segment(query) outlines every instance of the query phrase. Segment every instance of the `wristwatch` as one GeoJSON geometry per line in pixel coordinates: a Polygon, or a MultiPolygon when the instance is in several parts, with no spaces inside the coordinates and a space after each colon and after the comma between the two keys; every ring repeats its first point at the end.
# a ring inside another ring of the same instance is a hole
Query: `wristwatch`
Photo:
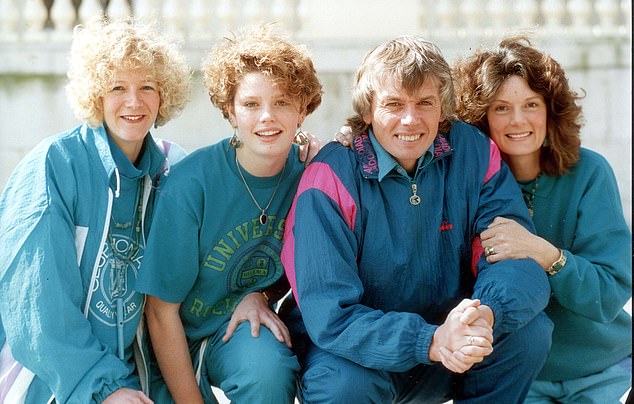
{"type": "Polygon", "coordinates": [[[564,254],[563,250],[560,249],[560,255],[558,259],[546,270],[546,273],[550,276],[554,275],[561,271],[565,265],[567,261],[566,255],[564,254]]]}

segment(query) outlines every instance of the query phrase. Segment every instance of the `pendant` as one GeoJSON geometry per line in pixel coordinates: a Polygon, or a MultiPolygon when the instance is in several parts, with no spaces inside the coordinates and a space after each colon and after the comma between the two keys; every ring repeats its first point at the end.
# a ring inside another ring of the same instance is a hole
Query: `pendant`
{"type": "Polygon", "coordinates": [[[263,212],[262,213],[259,218],[261,225],[265,225],[267,223],[268,219],[267,215],[263,212]]]}
{"type": "Polygon", "coordinates": [[[534,212],[532,208],[533,207],[529,207],[528,209],[530,217],[531,217],[531,220],[534,216],[534,212]]]}
{"type": "Polygon", "coordinates": [[[420,204],[421,200],[420,196],[417,193],[417,185],[414,183],[411,184],[412,194],[409,199],[410,204],[414,205],[415,206],[420,204]]]}

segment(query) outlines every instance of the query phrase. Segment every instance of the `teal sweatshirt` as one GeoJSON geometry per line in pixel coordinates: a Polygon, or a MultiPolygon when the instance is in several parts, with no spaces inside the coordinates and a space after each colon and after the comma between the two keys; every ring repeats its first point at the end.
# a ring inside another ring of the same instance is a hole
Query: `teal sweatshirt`
{"type": "Polygon", "coordinates": [[[631,233],[624,219],[618,188],[612,169],[604,158],[595,152],[582,148],[579,161],[567,174],[557,177],[543,175],[539,178],[534,204],[534,218],[537,234],[563,250],[567,258],[567,263],[559,273],[549,277],[552,293],[546,312],[555,324],[551,353],[537,380],[558,381],[590,375],[613,365],[632,353],[632,317],[622,308],[632,294],[632,252],[631,233]]]}

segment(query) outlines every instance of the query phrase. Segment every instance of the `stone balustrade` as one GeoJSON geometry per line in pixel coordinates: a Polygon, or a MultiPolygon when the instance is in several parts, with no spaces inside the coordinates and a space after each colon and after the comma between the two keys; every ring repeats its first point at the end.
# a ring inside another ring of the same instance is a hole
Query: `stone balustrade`
{"type": "MultiPolygon", "coordinates": [[[[587,94],[581,102],[584,109],[585,124],[582,133],[582,145],[598,151],[608,158],[618,178],[627,220],[631,224],[631,144],[632,140],[631,21],[631,1],[617,0],[265,0],[0,0],[0,122],[0,189],[19,160],[42,138],[78,124],[67,105],[64,93],[66,63],[73,27],[96,16],[105,15],[113,19],[135,18],[157,21],[162,28],[183,42],[183,50],[195,72],[202,58],[218,40],[239,26],[262,22],[275,22],[298,42],[307,44],[324,87],[324,98],[321,107],[305,121],[304,128],[325,140],[329,140],[351,111],[349,92],[353,75],[365,52],[385,39],[408,33],[419,33],[439,45],[450,64],[478,47],[495,45],[506,33],[526,32],[537,46],[553,55],[566,69],[572,87],[587,94]]],[[[195,75],[191,101],[181,116],[152,133],[179,143],[189,151],[229,135],[230,127],[210,104],[199,75],[195,75]]]]}
{"type": "MultiPolygon", "coordinates": [[[[115,18],[156,18],[176,34],[187,40],[209,39],[222,35],[239,21],[242,25],[266,20],[276,21],[293,34],[306,38],[324,37],[323,20],[342,8],[350,8],[351,14],[344,15],[351,26],[356,18],[362,18],[370,12],[378,16],[384,25],[406,25],[433,38],[439,36],[493,36],[502,30],[540,27],[540,32],[548,35],[610,37],[627,37],[631,31],[631,1],[615,0],[402,0],[395,2],[370,0],[361,3],[323,0],[67,0],[0,0],[0,41],[31,41],[68,40],[73,26],[100,14],[115,18]]],[[[326,35],[336,37],[347,32],[344,25],[326,35]]]]}

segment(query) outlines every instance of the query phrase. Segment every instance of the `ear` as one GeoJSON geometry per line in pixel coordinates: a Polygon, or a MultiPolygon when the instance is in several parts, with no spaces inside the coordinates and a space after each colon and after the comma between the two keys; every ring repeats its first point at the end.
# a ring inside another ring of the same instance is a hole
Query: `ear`
{"type": "Polygon", "coordinates": [[[301,128],[302,125],[307,115],[306,110],[307,109],[303,109],[303,111],[300,111],[298,118],[298,121],[297,128],[301,128]]]}
{"type": "Polygon", "coordinates": [[[227,109],[226,115],[227,119],[232,127],[235,128],[237,127],[237,120],[233,109],[232,107],[227,109]]]}

